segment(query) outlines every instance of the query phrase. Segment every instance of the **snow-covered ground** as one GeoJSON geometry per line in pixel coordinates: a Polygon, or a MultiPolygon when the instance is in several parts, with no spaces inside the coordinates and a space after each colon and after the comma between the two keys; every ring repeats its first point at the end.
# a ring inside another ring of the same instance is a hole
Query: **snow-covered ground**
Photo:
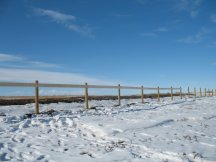
{"type": "Polygon", "coordinates": [[[195,100],[192,98],[186,98],[182,100],[176,97],[174,102],[168,98],[163,98],[159,104],[155,99],[146,99],[144,105],[140,103],[140,100],[122,100],[122,107],[114,106],[118,102],[113,100],[103,101],[90,101],[90,105],[94,108],[86,112],[83,109],[83,103],[62,103],[56,104],[40,105],[42,111],[55,110],[54,115],[43,114],[36,116],[24,116],[24,114],[33,112],[34,108],[33,104],[22,106],[0,106],[0,161],[11,161],[15,162],[22,161],[67,162],[76,162],[95,161],[102,162],[107,161],[160,162],[181,162],[216,161],[216,97],[208,97],[204,98],[198,98],[195,100]]]}

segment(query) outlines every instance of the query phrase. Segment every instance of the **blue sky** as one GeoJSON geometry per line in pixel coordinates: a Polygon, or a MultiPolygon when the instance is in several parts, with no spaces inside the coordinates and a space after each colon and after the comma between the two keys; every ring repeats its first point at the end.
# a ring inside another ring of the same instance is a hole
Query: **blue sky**
{"type": "Polygon", "coordinates": [[[14,1],[0,0],[0,81],[8,81],[31,82],[37,79],[41,82],[70,83],[81,83],[88,82],[92,84],[113,84],[157,86],[159,85],[164,87],[177,86],[207,87],[212,88],[216,88],[216,2],[212,0],[102,0],[66,0],[62,1],[56,0],[18,0],[14,1]]]}

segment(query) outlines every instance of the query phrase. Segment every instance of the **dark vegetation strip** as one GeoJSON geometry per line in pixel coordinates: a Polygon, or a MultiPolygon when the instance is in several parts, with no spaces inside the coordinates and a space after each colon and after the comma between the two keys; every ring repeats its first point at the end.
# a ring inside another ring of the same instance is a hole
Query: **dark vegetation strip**
{"type": "MultiPolygon", "coordinates": [[[[39,103],[41,104],[58,103],[58,102],[69,103],[77,102],[78,103],[83,103],[84,101],[84,96],[42,96],[41,98],[40,96],[39,103]]],[[[14,97],[7,97],[4,96],[0,97],[0,104],[1,106],[10,105],[23,105],[36,102],[33,96],[26,96],[18,97],[20,96],[14,97]]],[[[117,100],[117,96],[89,96],[89,100],[117,100]]],[[[137,99],[142,98],[138,95],[132,95],[128,96],[121,96],[121,99],[137,99]]],[[[157,94],[147,94],[143,96],[145,97],[143,98],[157,98],[157,94]]],[[[170,94],[160,94],[161,97],[170,97],[170,94]]],[[[173,96],[179,96],[179,94],[173,94],[173,96]]]]}

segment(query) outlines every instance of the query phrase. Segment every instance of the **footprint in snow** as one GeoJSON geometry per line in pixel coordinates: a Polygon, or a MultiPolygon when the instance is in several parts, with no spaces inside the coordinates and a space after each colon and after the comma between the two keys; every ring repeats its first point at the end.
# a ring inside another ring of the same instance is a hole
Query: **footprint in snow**
{"type": "Polygon", "coordinates": [[[4,149],[4,144],[2,143],[0,143],[0,151],[3,147],[4,149]]]}
{"type": "Polygon", "coordinates": [[[36,160],[43,160],[45,157],[45,155],[40,155],[39,158],[38,156],[36,160]]]}

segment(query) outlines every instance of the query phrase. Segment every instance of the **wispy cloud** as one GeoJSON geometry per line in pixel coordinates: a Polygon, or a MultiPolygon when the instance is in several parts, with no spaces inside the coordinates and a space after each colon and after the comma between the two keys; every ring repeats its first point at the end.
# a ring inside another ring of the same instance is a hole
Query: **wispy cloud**
{"type": "Polygon", "coordinates": [[[34,70],[24,69],[4,68],[0,68],[0,77],[1,75],[0,81],[7,81],[26,82],[34,82],[35,80],[39,80],[40,82],[47,83],[55,83],[74,84],[81,84],[87,82],[90,84],[105,85],[116,85],[120,82],[116,81],[112,81],[100,79],[79,74],[71,73],[57,72],[53,72],[42,70],[34,70]]]}
{"type": "Polygon", "coordinates": [[[164,27],[161,27],[157,28],[149,32],[145,32],[140,34],[141,36],[148,37],[152,37],[153,38],[159,36],[160,33],[163,32],[167,32],[168,30],[168,29],[164,27]]]}
{"type": "Polygon", "coordinates": [[[43,62],[37,61],[31,61],[28,63],[32,65],[32,66],[46,68],[56,68],[60,67],[60,65],[43,62]]]}
{"type": "Polygon", "coordinates": [[[176,0],[175,10],[176,8],[178,12],[179,11],[184,11],[189,13],[192,18],[194,18],[199,14],[199,10],[201,9],[199,9],[203,1],[204,0],[176,0]]]}
{"type": "Polygon", "coordinates": [[[216,46],[216,41],[214,41],[212,42],[206,46],[209,47],[212,48],[210,47],[215,48],[216,46]]]}
{"type": "Polygon", "coordinates": [[[199,32],[194,35],[187,36],[184,38],[179,39],[176,41],[189,44],[194,43],[199,43],[203,40],[206,35],[206,34],[210,33],[210,30],[205,28],[202,28],[199,32]]]}
{"type": "Polygon", "coordinates": [[[81,34],[85,36],[90,36],[88,37],[94,38],[95,37],[92,31],[92,27],[91,29],[88,25],[82,26],[81,26],[74,24],[65,24],[65,26],[69,29],[73,31],[81,34]]]}
{"type": "Polygon", "coordinates": [[[35,61],[29,60],[26,58],[19,56],[18,56],[11,54],[6,54],[0,53],[0,60],[1,64],[0,67],[6,67],[27,68],[58,68],[61,66],[57,64],[46,63],[48,62],[35,61]]]}
{"type": "Polygon", "coordinates": [[[60,13],[61,12],[51,10],[47,10],[39,8],[33,10],[37,13],[37,14],[42,16],[46,16],[52,19],[53,21],[58,22],[64,22],[72,20],[76,20],[76,17],[72,15],[60,13]]]}
{"type": "Polygon", "coordinates": [[[194,18],[198,15],[199,11],[198,10],[196,11],[191,11],[190,14],[191,17],[194,18]]]}
{"type": "MultiPolygon", "coordinates": [[[[0,54],[0,63],[1,61],[0,70],[0,81],[19,82],[34,82],[35,80],[39,80],[40,82],[47,83],[51,83],[74,84],[83,84],[86,82],[90,83],[88,84],[105,85],[116,85],[123,82],[102,79],[95,77],[87,76],[82,74],[76,73],[58,72],[57,73],[56,68],[62,67],[60,65],[56,64],[46,63],[48,62],[35,61],[27,60],[29,59],[23,57],[9,54],[0,54]]],[[[83,90],[79,90],[59,89],[45,89],[41,88],[40,91],[40,95],[73,95],[71,94],[78,95],[83,94],[83,90]]],[[[24,91],[9,91],[1,93],[3,95],[32,95],[32,93],[27,90],[22,90],[24,91]]],[[[96,90],[97,91],[92,90],[90,94],[96,94],[101,93],[100,91],[96,90]]]]}
{"type": "Polygon", "coordinates": [[[160,27],[154,30],[157,32],[164,32],[168,31],[168,29],[164,27],[160,27]]]}
{"type": "Polygon", "coordinates": [[[35,14],[39,16],[43,16],[47,17],[52,20],[52,21],[56,23],[61,24],[67,28],[68,29],[77,33],[81,34],[81,35],[90,37],[94,38],[94,34],[93,33],[92,28],[89,27],[89,25],[82,25],[78,24],[77,19],[77,17],[73,15],[62,13],[58,11],[51,10],[45,9],[37,8],[33,10],[35,14]]]}
{"type": "Polygon", "coordinates": [[[212,14],[210,17],[211,21],[215,23],[216,23],[216,14],[212,14]]]}
{"type": "Polygon", "coordinates": [[[10,62],[19,61],[23,60],[23,58],[18,56],[12,55],[1,53],[0,54],[0,62],[10,62]]]}
{"type": "Polygon", "coordinates": [[[216,48],[216,41],[212,42],[212,46],[213,44],[216,48]]]}

